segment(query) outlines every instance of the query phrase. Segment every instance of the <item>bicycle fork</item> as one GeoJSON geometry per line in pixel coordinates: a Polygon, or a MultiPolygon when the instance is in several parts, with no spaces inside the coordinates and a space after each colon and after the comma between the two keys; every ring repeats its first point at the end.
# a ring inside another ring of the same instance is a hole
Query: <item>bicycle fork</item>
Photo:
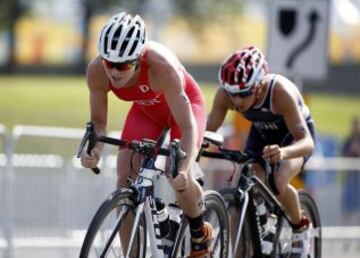
{"type": "Polygon", "coordinates": [[[128,258],[130,254],[132,245],[135,237],[136,231],[137,231],[140,218],[141,215],[144,209],[144,203],[140,203],[138,207],[136,209],[136,213],[134,221],[133,226],[131,233],[130,240],[129,240],[127,252],[125,258],[128,258]]]}
{"type": "Polygon", "coordinates": [[[245,216],[247,208],[249,201],[249,196],[247,192],[243,192],[242,190],[239,190],[240,197],[239,197],[241,202],[243,202],[242,209],[241,208],[240,220],[237,229],[236,237],[235,246],[233,254],[232,253],[233,258],[236,258],[236,255],[238,251],[242,229],[244,224],[245,216]]]}

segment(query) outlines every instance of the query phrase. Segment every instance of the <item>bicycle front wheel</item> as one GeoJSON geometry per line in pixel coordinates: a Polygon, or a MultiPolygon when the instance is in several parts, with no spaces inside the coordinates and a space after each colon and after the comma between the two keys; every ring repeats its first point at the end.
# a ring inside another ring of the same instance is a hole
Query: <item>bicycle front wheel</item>
{"type": "Polygon", "coordinates": [[[250,245],[251,241],[250,230],[249,222],[245,216],[242,228],[241,229],[240,240],[236,244],[236,237],[238,233],[240,220],[240,215],[242,208],[242,204],[239,199],[239,194],[236,188],[229,187],[221,190],[220,189],[220,193],[224,198],[230,223],[229,222],[230,234],[230,257],[249,258],[250,256],[250,245]]]}
{"type": "Polygon", "coordinates": [[[321,233],[321,227],[320,216],[318,211],[317,206],[314,200],[307,192],[303,191],[299,191],[299,196],[302,210],[304,211],[306,215],[309,219],[311,223],[310,228],[310,250],[309,257],[318,258],[322,257],[321,256],[321,246],[322,242],[321,233]]]}
{"type": "MultiPolygon", "coordinates": [[[[321,226],[319,213],[315,202],[309,194],[304,191],[299,191],[299,196],[301,208],[302,210],[310,221],[310,225],[308,231],[309,245],[309,252],[307,258],[321,258],[321,226]]],[[[286,257],[291,253],[292,239],[292,230],[290,225],[285,221],[283,221],[282,228],[279,238],[278,245],[275,246],[276,250],[275,251],[276,253],[286,257]]]]}
{"type": "MultiPolygon", "coordinates": [[[[211,241],[211,245],[212,255],[213,258],[228,258],[229,229],[228,220],[225,204],[223,199],[220,194],[213,190],[209,190],[205,192],[204,197],[205,205],[206,209],[204,213],[204,220],[208,222],[212,225],[213,229],[213,237],[211,241]]],[[[174,258],[183,257],[188,257],[190,253],[191,249],[191,238],[187,220],[184,221],[181,227],[177,243],[174,249],[174,258]]]]}
{"type": "Polygon", "coordinates": [[[127,249],[130,249],[130,257],[139,258],[145,258],[146,250],[146,228],[145,219],[143,215],[140,216],[140,220],[137,226],[135,235],[132,246],[129,246],[129,238],[132,228],[133,223],[135,215],[135,204],[133,200],[133,193],[131,189],[123,190],[114,191],[102,204],[98,210],[90,224],[83,243],[79,257],[82,258],[115,257],[113,258],[125,257],[127,249]]]}

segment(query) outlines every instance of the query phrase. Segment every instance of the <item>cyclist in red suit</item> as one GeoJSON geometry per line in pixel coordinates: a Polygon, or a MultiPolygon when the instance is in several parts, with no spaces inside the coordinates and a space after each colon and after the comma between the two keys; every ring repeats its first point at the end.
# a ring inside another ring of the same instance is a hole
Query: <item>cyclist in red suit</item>
{"type": "MultiPolygon", "coordinates": [[[[216,131],[222,123],[228,110],[233,110],[240,113],[252,123],[245,150],[269,159],[272,164],[276,164],[277,169],[274,174],[274,184],[278,190],[277,197],[289,214],[296,227],[292,252],[292,257],[307,257],[309,244],[307,233],[309,221],[301,212],[299,198],[296,190],[289,183],[292,177],[296,176],[301,171],[304,164],[310,156],[314,147],[314,122],[306,105],[299,91],[293,83],[281,75],[268,73],[268,66],[264,56],[257,47],[251,46],[239,50],[229,56],[222,65],[219,71],[219,79],[220,85],[214,99],[213,106],[207,121],[207,130],[216,131]]],[[[261,178],[265,177],[261,164],[253,164],[252,169],[261,178]]]]}
{"type": "MultiPolygon", "coordinates": [[[[89,63],[86,76],[90,95],[91,121],[94,122],[96,133],[100,135],[106,135],[108,103],[108,92],[113,92],[119,99],[133,102],[126,119],[121,138],[127,140],[157,139],[164,127],[169,126],[171,139],[179,138],[181,147],[187,154],[186,159],[182,160],[179,166],[178,176],[169,180],[175,190],[177,200],[189,219],[193,245],[192,257],[209,257],[210,253],[208,244],[212,233],[211,225],[203,221],[203,191],[194,177],[193,165],[205,131],[205,115],[204,99],[199,87],[195,81],[186,71],[175,55],[163,45],[146,39],[144,21],[137,15],[132,17],[123,11],[110,19],[101,31],[98,46],[99,55],[89,63]]],[[[126,149],[120,149],[117,158],[117,187],[127,186],[127,180],[130,175],[130,161],[132,152],[126,149]]],[[[81,156],[82,165],[89,168],[96,167],[104,144],[98,143],[89,156],[85,151],[81,156]]]]}

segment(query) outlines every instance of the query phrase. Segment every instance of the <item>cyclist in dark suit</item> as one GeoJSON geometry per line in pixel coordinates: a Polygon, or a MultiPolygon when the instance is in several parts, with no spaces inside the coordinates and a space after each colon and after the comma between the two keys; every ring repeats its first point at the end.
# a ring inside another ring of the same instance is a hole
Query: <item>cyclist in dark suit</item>
{"type": "MultiPolygon", "coordinates": [[[[295,176],[299,174],[314,149],[314,122],[306,105],[297,87],[289,80],[282,75],[268,73],[268,65],[261,51],[253,46],[240,49],[226,58],[219,71],[219,78],[220,86],[214,99],[212,109],[207,120],[207,130],[215,131],[221,126],[228,110],[233,110],[240,113],[252,123],[245,150],[261,155],[273,164],[278,164],[278,168],[274,175],[275,186],[278,190],[277,197],[287,211],[296,227],[294,246],[294,257],[306,257],[309,245],[307,238],[307,229],[309,225],[309,221],[301,211],[299,199],[297,192],[289,182],[295,176]]],[[[255,164],[251,167],[257,176],[264,177],[264,170],[260,164],[255,164]]]]}

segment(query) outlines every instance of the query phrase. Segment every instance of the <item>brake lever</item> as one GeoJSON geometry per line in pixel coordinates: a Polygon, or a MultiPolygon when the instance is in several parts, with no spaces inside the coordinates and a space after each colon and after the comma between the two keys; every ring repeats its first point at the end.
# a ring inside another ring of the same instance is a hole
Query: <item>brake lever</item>
{"type": "Polygon", "coordinates": [[[178,168],[180,160],[185,159],[186,159],[187,154],[183,151],[181,150],[179,141],[177,140],[175,140],[170,143],[170,164],[169,168],[172,178],[175,178],[178,174],[178,168]]]}
{"type": "Polygon", "coordinates": [[[90,132],[86,131],[82,139],[77,152],[77,156],[75,157],[80,158],[81,156],[81,154],[87,141],[88,141],[89,133],[90,132]]]}
{"type": "MultiPolygon", "coordinates": [[[[94,132],[94,128],[92,123],[89,123],[86,125],[90,127],[89,137],[88,135],[89,142],[87,148],[87,152],[90,156],[92,150],[96,144],[97,140],[97,137],[95,133],[94,132]]],[[[93,168],[90,169],[96,174],[98,174],[100,173],[100,169],[97,167],[95,167],[93,168]]]]}
{"type": "MultiPolygon", "coordinates": [[[[87,151],[88,154],[91,155],[91,151],[94,147],[97,141],[96,134],[95,136],[94,130],[94,126],[92,122],[88,122],[86,125],[86,131],[80,144],[77,154],[77,158],[80,158],[86,143],[88,142],[87,151]]],[[[97,167],[93,168],[90,169],[96,174],[98,174],[100,173],[100,169],[97,167]]]]}

